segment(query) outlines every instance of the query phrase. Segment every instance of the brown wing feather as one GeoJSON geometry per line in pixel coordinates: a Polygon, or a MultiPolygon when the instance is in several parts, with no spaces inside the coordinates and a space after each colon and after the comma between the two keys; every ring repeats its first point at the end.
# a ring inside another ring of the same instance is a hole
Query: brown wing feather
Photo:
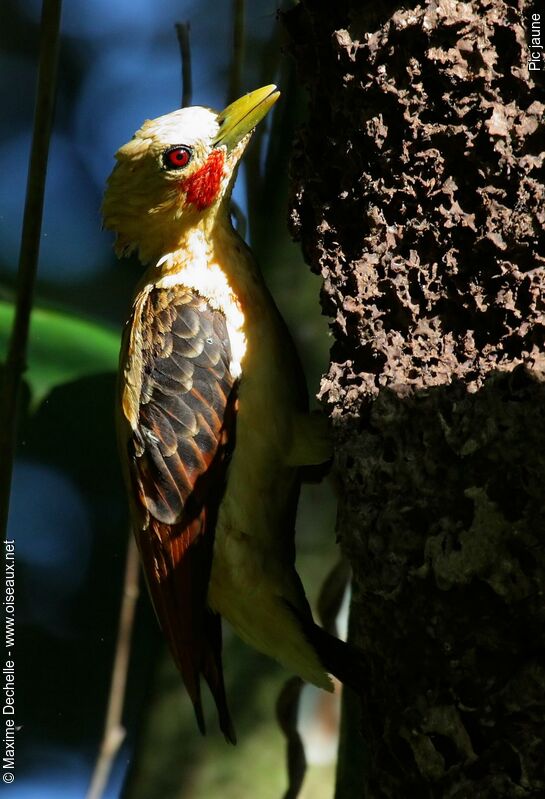
{"type": "Polygon", "coordinates": [[[206,300],[183,287],[152,288],[143,304],[140,316],[142,351],[142,380],[137,422],[128,443],[131,481],[145,521],[137,537],[148,584],[158,618],[195,707],[199,727],[203,728],[199,678],[202,673],[209,684],[218,705],[221,727],[228,739],[235,740],[226,704],[221,661],[221,632],[206,603],[218,506],[224,491],[228,461],[234,445],[236,410],[236,383],[230,371],[231,353],[225,318],[220,311],[212,309],[206,300]]]}

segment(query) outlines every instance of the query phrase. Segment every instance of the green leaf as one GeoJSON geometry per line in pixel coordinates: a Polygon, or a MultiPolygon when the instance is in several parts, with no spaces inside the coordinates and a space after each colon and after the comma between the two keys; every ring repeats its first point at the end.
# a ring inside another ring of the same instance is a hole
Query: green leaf
{"type": "MultiPolygon", "coordinates": [[[[116,370],[118,361],[120,342],[120,333],[100,323],[89,321],[69,314],[56,311],[34,308],[32,315],[28,359],[28,369],[25,376],[32,392],[32,405],[34,410],[54,387],[90,375],[116,370]]],[[[14,307],[11,303],[0,300],[0,360],[5,362],[8,342],[13,319],[14,307]]]]}

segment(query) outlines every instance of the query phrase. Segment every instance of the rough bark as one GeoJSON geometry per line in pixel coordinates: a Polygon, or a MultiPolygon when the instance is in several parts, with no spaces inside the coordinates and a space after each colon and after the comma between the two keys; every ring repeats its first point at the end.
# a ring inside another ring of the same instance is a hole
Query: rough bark
{"type": "Polygon", "coordinates": [[[545,175],[544,91],[527,70],[526,28],[535,8],[525,0],[478,0],[472,3],[438,0],[413,7],[345,1],[304,0],[284,17],[291,51],[310,94],[309,122],[301,131],[292,162],[291,226],[312,269],[324,277],[322,300],[335,337],[329,372],[323,378],[320,395],[334,422],[337,440],[336,466],[341,488],[338,535],[354,571],[352,634],[365,653],[361,767],[353,769],[358,752],[352,743],[350,780],[339,780],[338,796],[379,798],[545,797],[545,175]]]}

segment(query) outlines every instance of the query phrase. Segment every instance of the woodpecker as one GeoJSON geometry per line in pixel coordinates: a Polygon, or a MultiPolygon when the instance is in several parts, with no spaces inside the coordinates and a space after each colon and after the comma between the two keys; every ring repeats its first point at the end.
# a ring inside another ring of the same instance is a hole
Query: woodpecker
{"type": "Polygon", "coordinates": [[[294,530],[302,467],[325,463],[332,454],[325,418],[309,412],[307,390],[294,344],[250,251],[230,222],[230,197],[238,165],[254,129],[280,96],[275,86],[270,85],[245,95],[220,112],[204,107],[187,107],[146,122],[118,152],[103,201],[104,225],[116,233],[116,253],[121,257],[135,251],[147,268],[139,284],[123,337],[119,371],[118,436],[134,530],[153,607],[194,706],[199,729],[204,732],[200,679],[206,680],[217,705],[220,728],[229,742],[236,740],[227,704],[222,667],[221,617],[225,618],[243,640],[309,682],[331,692],[330,672],[342,676],[348,658],[343,644],[315,625],[295,564],[294,530]]]}

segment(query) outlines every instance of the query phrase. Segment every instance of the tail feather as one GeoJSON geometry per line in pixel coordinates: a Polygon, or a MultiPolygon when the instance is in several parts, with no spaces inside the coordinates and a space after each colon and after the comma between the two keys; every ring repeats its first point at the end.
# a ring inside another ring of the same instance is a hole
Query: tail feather
{"type": "Polygon", "coordinates": [[[289,602],[285,602],[297,618],[307,640],[314,649],[325,670],[361,696],[365,682],[365,659],[362,651],[353,645],[339,639],[329,633],[313,621],[311,616],[302,613],[289,602]]]}
{"type": "Polygon", "coordinates": [[[315,649],[322,664],[327,671],[355,692],[361,695],[365,681],[365,661],[363,653],[356,647],[335,637],[313,622],[304,626],[304,632],[307,639],[315,649]]]}
{"type": "Polygon", "coordinates": [[[199,696],[196,698],[190,697],[193,705],[196,721],[200,732],[203,736],[206,735],[206,729],[203,712],[202,703],[199,690],[199,696]]]}
{"type": "Polygon", "coordinates": [[[202,673],[210,689],[217,707],[220,728],[228,742],[235,745],[237,741],[235,732],[228,708],[224,680],[221,654],[222,650],[222,639],[221,616],[208,610],[205,623],[207,646],[204,653],[202,668],[202,673]]]}
{"type": "Polygon", "coordinates": [[[221,630],[221,619],[206,608],[206,592],[208,581],[209,560],[206,543],[196,532],[202,521],[197,518],[191,525],[175,527],[152,521],[152,535],[140,535],[139,545],[147,581],[156,613],[174,659],[193,705],[199,731],[204,735],[206,731],[201,695],[200,677],[204,677],[209,686],[217,707],[220,728],[228,741],[236,744],[236,737],[228,709],[224,685],[221,652],[222,643],[221,630]]]}

